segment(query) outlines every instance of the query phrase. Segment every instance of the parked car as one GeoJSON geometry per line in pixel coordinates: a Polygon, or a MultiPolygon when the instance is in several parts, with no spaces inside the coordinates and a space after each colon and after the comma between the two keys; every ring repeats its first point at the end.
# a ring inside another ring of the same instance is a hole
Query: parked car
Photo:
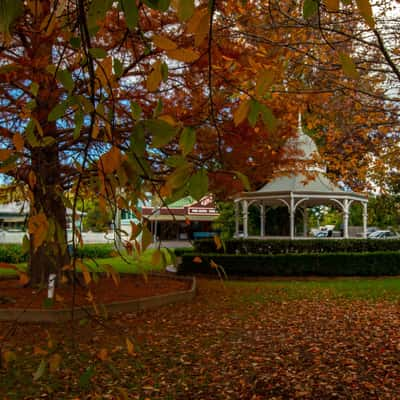
{"type": "Polygon", "coordinates": [[[378,229],[380,228],[374,227],[368,227],[367,230],[367,237],[373,233],[380,230],[378,229]]]}
{"type": "Polygon", "coordinates": [[[324,230],[326,231],[321,231],[317,232],[314,236],[317,238],[322,238],[329,237],[329,231],[324,230]]]}
{"type": "Polygon", "coordinates": [[[400,236],[395,232],[388,230],[377,230],[368,235],[368,238],[371,239],[400,239],[400,236]]]}

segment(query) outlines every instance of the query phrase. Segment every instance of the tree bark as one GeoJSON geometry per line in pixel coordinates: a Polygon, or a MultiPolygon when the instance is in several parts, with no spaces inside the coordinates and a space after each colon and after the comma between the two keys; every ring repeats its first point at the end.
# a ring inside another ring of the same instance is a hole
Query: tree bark
{"type": "Polygon", "coordinates": [[[67,245],[67,237],[66,233],[67,223],[66,209],[62,197],[62,190],[60,184],[60,168],[58,156],[57,145],[52,146],[42,147],[32,149],[32,171],[35,175],[37,181],[32,190],[33,198],[30,205],[30,217],[43,213],[46,217],[48,227],[46,237],[42,243],[35,249],[35,232],[31,233],[30,248],[29,270],[30,282],[31,285],[47,285],[49,274],[55,273],[58,278],[61,273],[62,267],[70,263],[70,258],[67,245]]]}

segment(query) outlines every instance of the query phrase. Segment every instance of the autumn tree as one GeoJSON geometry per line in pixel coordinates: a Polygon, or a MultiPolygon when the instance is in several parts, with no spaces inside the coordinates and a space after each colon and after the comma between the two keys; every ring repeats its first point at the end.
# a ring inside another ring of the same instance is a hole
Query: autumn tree
{"type": "MultiPolygon", "coordinates": [[[[66,207],[76,210],[79,198],[97,196],[101,210],[128,208],[139,215],[136,205],[148,190],[170,200],[189,194],[198,199],[207,192],[209,184],[222,198],[249,185],[246,174],[255,187],[265,182],[281,164],[290,162],[284,144],[296,132],[298,111],[306,114],[305,121],[310,131],[322,127],[321,142],[331,149],[349,128],[338,129],[344,118],[349,125],[366,119],[376,107],[376,120],[386,113],[381,94],[382,75],[377,71],[376,79],[354,72],[354,62],[347,53],[360,52],[350,42],[340,46],[339,33],[331,27],[323,32],[308,0],[302,8],[294,1],[262,1],[122,0],[118,1],[86,0],[8,1],[2,2],[1,17],[2,44],[0,56],[0,94],[1,172],[8,175],[30,201],[30,270],[32,283],[43,282],[49,273],[70,265],[66,244],[66,207]],[[347,100],[345,118],[339,117],[347,100]]],[[[348,134],[357,155],[365,154],[371,127],[369,121],[361,132],[348,134]],[[358,147],[353,144],[360,140],[363,145],[358,147]]],[[[140,250],[150,243],[150,235],[145,224],[134,230],[142,233],[141,244],[132,236],[133,246],[140,250]]],[[[341,22],[355,38],[360,21],[341,22]]],[[[372,147],[380,143],[381,136],[377,134],[372,147]]],[[[311,5],[317,11],[324,3],[311,5]]],[[[357,15],[350,8],[346,15],[357,15]]]]}
{"type": "MultiPolygon", "coordinates": [[[[165,13],[170,3],[163,1],[68,1],[2,1],[1,85],[1,172],[11,177],[17,185],[23,186],[30,204],[29,230],[30,238],[30,274],[32,283],[44,282],[50,272],[58,272],[70,263],[66,240],[66,206],[76,210],[78,198],[95,194],[105,211],[108,203],[114,207],[133,207],[142,195],[144,182],[158,182],[157,173],[162,173],[156,150],[152,153],[149,149],[162,147],[182,132],[182,126],[163,116],[161,100],[153,94],[168,75],[168,65],[161,60],[149,35],[173,22],[187,19],[192,12],[189,2],[176,2],[176,8],[169,14],[165,13]],[[69,192],[75,195],[71,202],[69,192]]],[[[171,51],[171,57],[184,62],[196,60],[199,56],[193,49],[181,48],[171,51]]],[[[184,131],[180,140],[185,152],[190,152],[193,145],[184,131]]],[[[143,240],[148,241],[148,235],[143,226],[143,240]]]]}

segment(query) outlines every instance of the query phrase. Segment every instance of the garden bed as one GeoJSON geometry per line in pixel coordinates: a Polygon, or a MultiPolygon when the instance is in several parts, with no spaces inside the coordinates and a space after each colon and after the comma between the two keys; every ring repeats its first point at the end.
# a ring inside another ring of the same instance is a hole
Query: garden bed
{"type": "MultiPolygon", "coordinates": [[[[78,318],[94,314],[102,315],[107,312],[137,311],[179,301],[191,300],[195,293],[195,281],[191,279],[184,279],[161,275],[123,275],[118,285],[110,278],[100,278],[97,283],[91,282],[87,287],[76,285],[74,317],[78,318]]],[[[47,289],[41,290],[21,287],[18,280],[0,280],[0,320],[17,319],[21,321],[59,321],[71,318],[72,296],[72,286],[64,286],[56,288],[56,295],[51,305],[47,299],[47,289]]]]}

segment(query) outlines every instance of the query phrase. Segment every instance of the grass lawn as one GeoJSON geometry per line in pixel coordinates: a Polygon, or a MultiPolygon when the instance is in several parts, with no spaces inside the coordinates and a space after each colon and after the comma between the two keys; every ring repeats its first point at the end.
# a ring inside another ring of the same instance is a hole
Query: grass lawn
{"type": "Polygon", "coordinates": [[[400,277],[359,278],[321,278],[315,277],[307,279],[274,278],[270,280],[248,282],[244,281],[227,282],[226,285],[233,288],[244,288],[253,289],[256,298],[258,292],[262,292],[266,297],[263,301],[289,299],[293,300],[300,299],[322,299],[326,298],[335,299],[354,299],[377,300],[381,299],[390,300],[400,300],[400,277]]]}
{"type": "MultiPolygon", "coordinates": [[[[97,267],[106,264],[112,265],[119,273],[137,273],[153,271],[159,271],[163,269],[163,266],[161,262],[157,265],[152,264],[152,256],[155,250],[153,249],[148,249],[139,257],[127,256],[123,258],[118,256],[110,258],[99,258],[94,261],[90,260],[85,261],[90,268],[94,270],[100,270],[102,269],[97,267]]],[[[16,276],[16,272],[14,270],[5,268],[0,268],[0,276],[16,276]]],[[[27,266],[24,262],[24,264],[18,264],[17,267],[22,270],[26,270],[27,266]]],[[[170,257],[167,254],[167,262],[171,261],[170,257]]]]}
{"type": "Polygon", "coordinates": [[[14,359],[4,363],[0,373],[0,398],[15,399],[31,398],[84,399],[90,398],[113,399],[273,399],[400,399],[400,277],[376,279],[344,279],[237,281],[224,282],[200,278],[198,294],[193,302],[177,304],[146,312],[121,314],[102,321],[90,321],[86,324],[56,324],[52,325],[0,323],[3,352],[11,351],[14,359]]]}

